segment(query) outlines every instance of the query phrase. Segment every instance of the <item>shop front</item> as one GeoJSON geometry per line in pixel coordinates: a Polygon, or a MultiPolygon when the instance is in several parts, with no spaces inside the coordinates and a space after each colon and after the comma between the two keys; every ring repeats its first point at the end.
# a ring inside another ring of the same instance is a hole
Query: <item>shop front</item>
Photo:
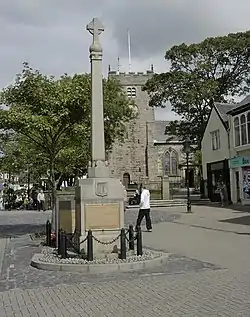
{"type": "Polygon", "coordinates": [[[233,203],[241,202],[241,203],[246,205],[250,205],[250,155],[246,156],[238,156],[231,159],[230,160],[230,172],[232,180],[231,186],[232,196],[233,203]]]}
{"type": "Polygon", "coordinates": [[[230,178],[229,164],[227,159],[224,160],[210,163],[207,163],[207,186],[208,198],[213,202],[220,202],[221,200],[219,188],[219,183],[224,183],[226,187],[227,191],[227,198],[230,203],[231,199],[230,178]]]}

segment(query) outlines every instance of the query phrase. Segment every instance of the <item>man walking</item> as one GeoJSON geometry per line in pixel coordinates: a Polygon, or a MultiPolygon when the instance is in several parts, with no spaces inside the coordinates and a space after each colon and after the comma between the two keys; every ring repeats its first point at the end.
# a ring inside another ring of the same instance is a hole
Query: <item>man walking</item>
{"type": "Polygon", "coordinates": [[[42,208],[43,211],[45,211],[45,196],[42,190],[41,189],[37,196],[38,206],[38,210],[39,212],[42,208]]]}
{"type": "Polygon", "coordinates": [[[151,232],[152,230],[152,226],[150,214],[150,193],[148,189],[147,190],[145,185],[143,185],[142,188],[140,199],[140,207],[138,216],[136,224],[136,228],[139,228],[141,224],[141,222],[145,215],[146,223],[146,227],[148,232],[151,232]]]}

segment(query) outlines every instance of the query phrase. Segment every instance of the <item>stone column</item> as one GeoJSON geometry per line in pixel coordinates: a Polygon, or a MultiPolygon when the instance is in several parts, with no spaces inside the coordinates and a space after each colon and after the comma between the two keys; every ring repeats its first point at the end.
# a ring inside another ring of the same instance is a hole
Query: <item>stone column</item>
{"type": "MultiPolygon", "coordinates": [[[[94,18],[86,27],[93,37],[92,43],[90,47],[91,77],[92,83],[91,124],[92,128],[91,135],[91,160],[88,171],[88,178],[79,180],[75,190],[76,202],[76,208],[75,219],[76,227],[80,232],[81,236],[80,240],[83,241],[89,229],[91,229],[95,237],[102,242],[106,242],[111,241],[112,243],[106,245],[99,243],[95,239],[94,244],[95,254],[108,253],[118,249],[120,240],[116,239],[119,235],[120,231],[124,226],[124,189],[119,179],[110,178],[108,163],[105,160],[104,120],[103,110],[102,59],[102,49],[99,40],[99,35],[104,31],[104,27],[98,19],[94,18]]],[[[86,250],[86,244],[85,242],[80,245],[86,250]]]]}
{"type": "Polygon", "coordinates": [[[93,178],[96,177],[102,178],[103,177],[109,177],[109,170],[105,161],[105,150],[104,127],[103,102],[103,88],[102,65],[102,48],[99,39],[99,35],[104,31],[104,27],[100,21],[96,17],[87,25],[86,29],[93,35],[93,40],[91,45],[89,49],[90,54],[91,72],[91,130],[92,128],[91,137],[91,149],[92,159],[89,165],[88,176],[93,178]]]}

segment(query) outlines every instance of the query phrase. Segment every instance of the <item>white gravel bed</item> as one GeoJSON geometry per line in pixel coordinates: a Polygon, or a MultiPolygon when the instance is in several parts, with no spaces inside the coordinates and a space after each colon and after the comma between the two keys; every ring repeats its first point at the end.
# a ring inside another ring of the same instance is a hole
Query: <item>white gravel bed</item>
{"type": "Polygon", "coordinates": [[[164,255],[162,253],[146,249],[143,250],[143,255],[141,256],[134,255],[136,254],[131,255],[130,250],[127,254],[127,259],[123,260],[116,258],[102,258],[98,259],[98,256],[96,259],[95,257],[93,261],[88,261],[84,259],[77,257],[72,257],[64,259],[63,259],[57,255],[57,253],[56,249],[51,248],[47,247],[44,247],[42,251],[41,256],[39,259],[42,262],[46,263],[67,264],[110,264],[129,263],[145,261],[155,259],[160,257],[164,255]]]}

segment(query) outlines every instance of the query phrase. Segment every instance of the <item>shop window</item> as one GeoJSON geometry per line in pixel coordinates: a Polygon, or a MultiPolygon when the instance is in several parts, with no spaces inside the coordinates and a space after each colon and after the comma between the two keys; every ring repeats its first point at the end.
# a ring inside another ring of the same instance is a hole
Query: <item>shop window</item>
{"type": "Polygon", "coordinates": [[[236,147],[240,145],[240,131],[239,118],[237,117],[235,118],[234,119],[234,131],[235,145],[236,147]]]}
{"type": "Polygon", "coordinates": [[[243,145],[247,144],[247,130],[246,119],[245,114],[244,114],[240,116],[240,123],[241,139],[241,145],[243,145]]]}
{"type": "Polygon", "coordinates": [[[220,147],[220,137],[219,130],[214,130],[216,131],[212,131],[211,134],[212,146],[212,150],[218,150],[220,147]]]}

